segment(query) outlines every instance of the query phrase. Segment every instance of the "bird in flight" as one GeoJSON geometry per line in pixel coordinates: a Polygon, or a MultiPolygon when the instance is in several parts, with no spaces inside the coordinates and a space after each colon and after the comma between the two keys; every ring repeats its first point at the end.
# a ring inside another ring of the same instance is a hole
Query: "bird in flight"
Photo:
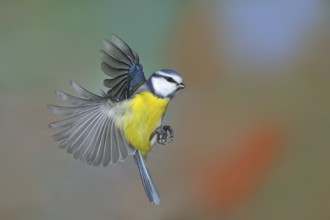
{"type": "Polygon", "coordinates": [[[112,35],[111,40],[103,40],[104,48],[99,54],[102,61],[101,65],[102,71],[110,77],[104,80],[104,85],[109,88],[107,93],[103,92],[99,95],[94,94],[71,80],[69,85],[82,97],[76,97],[55,89],[55,94],[62,100],[72,105],[71,107],[65,107],[49,105],[48,109],[55,114],[65,116],[66,118],[49,124],[49,128],[57,128],[62,130],[54,135],[54,140],[59,142],[59,147],[65,150],[75,158],[94,166],[107,166],[118,161],[124,161],[128,156],[133,155],[141,177],[142,183],[149,201],[153,204],[160,205],[160,197],[149,172],[146,162],[146,157],[155,143],[163,144],[173,140],[173,131],[170,126],[162,124],[163,118],[170,101],[176,96],[181,89],[185,88],[182,78],[175,70],[165,69],[154,72],[149,79],[145,78],[142,66],[139,61],[139,55],[117,36],[112,35]]]}

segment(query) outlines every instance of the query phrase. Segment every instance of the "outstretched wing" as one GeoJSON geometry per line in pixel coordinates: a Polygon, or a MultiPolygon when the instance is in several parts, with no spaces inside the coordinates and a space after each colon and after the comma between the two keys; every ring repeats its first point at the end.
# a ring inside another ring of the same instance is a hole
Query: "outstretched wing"
{"type": "Polygon", "coordinates": [[[55,140],[60,142],[60,148],[66,149],[68,153],[72,153],[74,158],[86,161],[89,165],[98,166],[106,166],[115,162],[124,160],[128,155],[132,155],[136,151],[126,142],[121,128],[117,123],[118,118],[120,119],[124,109],[119,103],[114,103],[108,98],[106,94],[100,96],[93,94],[74,82],[70,81],[72,88],[80,95],[85,98],[80,98],[69,95],[61,91],[57,90],[55,92],[60,99],[73,105],[75,107],[63,107],[51,105],[48,106],[49,110],[56,114],[66,116],[68,118],[48,124],[50,128],[59,128],[63,130],[53,136],[55,140]]]}
{"type": "Polygon", "coordinates": [[[109,97],[114,101],[120,101],[131,97],[134,93],[146,80],[143,72],[143,68],[139,61],[139,57],[137,53],[133,50],[122,40],[118,36],[112,35],[111,41],[105,40],[103,42],[104,46],[104,50],[100,50],[99,54],[102,61],[101,66],[104,73],[112,78],[104,80],[104,85],[110,89],[108,92],[109,97]]]}

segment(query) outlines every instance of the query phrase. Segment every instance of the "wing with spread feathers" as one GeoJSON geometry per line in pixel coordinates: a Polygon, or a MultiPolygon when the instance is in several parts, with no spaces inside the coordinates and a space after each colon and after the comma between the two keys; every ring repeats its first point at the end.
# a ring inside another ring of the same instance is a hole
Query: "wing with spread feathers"
{"type": "Polygon", "coordinates": [[[134,93],[146,80],[143,72],[143,68],[139,61],[139,57],[137,53],[133,50],[122,40],[118,36],[112,35],[111,41],[105,40],[103,42],[104,46],[104,50],[100,50],[99,54],[102,61],[101,66],[104,73],[112,78],[104,80],[104,85],[109,88],[108,94],[110,98],[114,101],[121,101],[125,99],[130,98],[134,93]]]}
{"type": "Polygon", "coordinates": [[[64,148],[69,153],[73,154],[74,158],[79,159],[86,162],[90,165],[97,166],[106,166],[115,162],[124,160],[128,155],[132,155],[135,151],[126,141],[119,123],[118,122],[125,110],[121,103],[115,103],[105,94],[99,96],[88,91],[74,82],[70,81],[72,88],[80,95],[85,98],[75,97],[58,90],[55,91],[56,95],[62,100],[71,104],[74,107],[63,107],[51,105],[48,106],[49,110],[56,114],[66,116],[65,119],[51,123],[48,127],[62,129],[60,132],[54,135],[54,139],[59,142],[60,148],[64,148]]]}

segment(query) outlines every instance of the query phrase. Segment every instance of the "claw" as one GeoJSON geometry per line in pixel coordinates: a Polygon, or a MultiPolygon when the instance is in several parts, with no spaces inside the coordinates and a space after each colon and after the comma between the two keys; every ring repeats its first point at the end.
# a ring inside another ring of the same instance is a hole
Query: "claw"
{"type": "Polygon", "coordinates": [[[170,126],[166,125],[164,126],[163,127],[163,131],[164,129],[167,134],[167,131],[170,135],[170,139],[169,142],[172,142],[174,138],[174,132],[172,128],[170,126]]]}
{"type": "Polygon", "coordinates": [[[167,141],[169,142],[172,142],[174,137],[174,133],[172,128],[170,126],[166,125],[161,127],[160,127],[156,130],[157,138],[157,142],[160,144],[164,145],[167,141]],[[169,141],[168,140],[168,134],[170,135],[169,137],[169,141]]]}

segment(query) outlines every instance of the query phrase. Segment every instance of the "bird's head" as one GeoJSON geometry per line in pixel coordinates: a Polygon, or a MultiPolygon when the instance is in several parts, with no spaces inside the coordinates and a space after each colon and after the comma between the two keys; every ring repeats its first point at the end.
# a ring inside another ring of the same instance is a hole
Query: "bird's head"
{"type": "Polygon", "coordinates": [[[163,69],[156,72],[152,74],[148,81],[150,82],[148,83],[151,88],[152,92],[156,95],[162,98],[172,98],[176,95],[177,95],[178,91],[184,88],[185,88],[185,86],[182,81],[182,78],[176,71],[167,69],[163,69]]]}

